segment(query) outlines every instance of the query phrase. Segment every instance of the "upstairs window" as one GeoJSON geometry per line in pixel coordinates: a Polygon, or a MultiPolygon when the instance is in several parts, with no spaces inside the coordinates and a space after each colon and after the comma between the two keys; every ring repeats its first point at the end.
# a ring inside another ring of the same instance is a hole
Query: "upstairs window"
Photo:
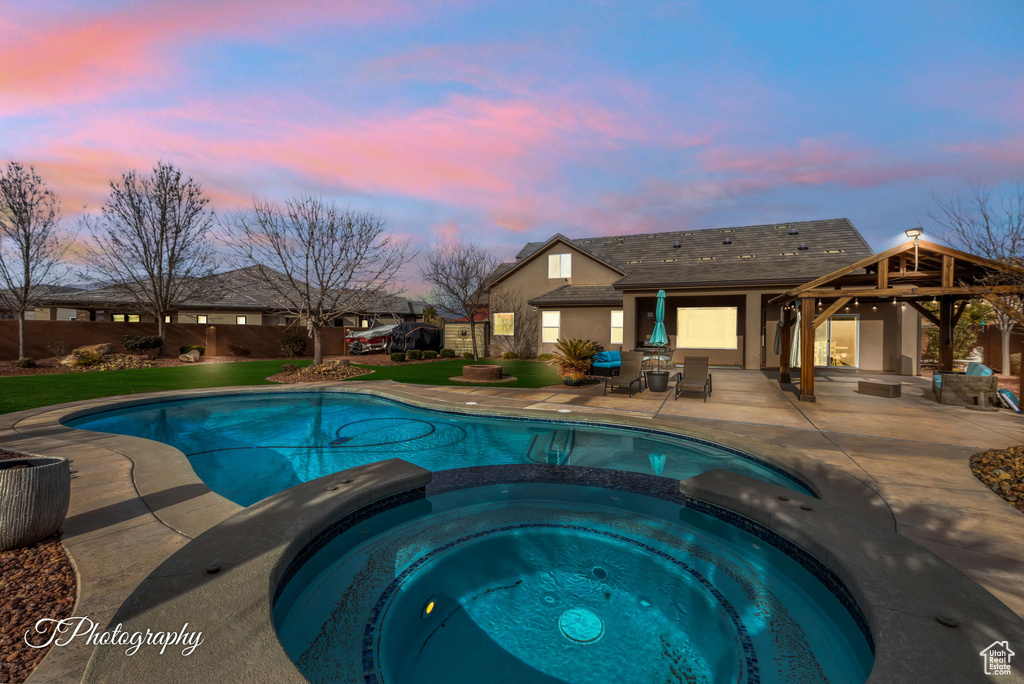
{"type": "Polygon", "coordinates": [[[236,316],[236,324],[239,325],[246,325],[247,319],[247,317],[243,315],[238,315],[240,316],[236,316]]]}
{"type": "Polygon", "coordinates": [[[553,254],[548,256],[548,278],[571,278],[571,254],[567,253],[565,254],[553,254]]]}
{"type": "Polygon", "coordinates": [[[203,314],[199,314],[198,316],[197,314],[197,323],[202,324],[207,324],[208,322],[208,315],[203,314]]]}

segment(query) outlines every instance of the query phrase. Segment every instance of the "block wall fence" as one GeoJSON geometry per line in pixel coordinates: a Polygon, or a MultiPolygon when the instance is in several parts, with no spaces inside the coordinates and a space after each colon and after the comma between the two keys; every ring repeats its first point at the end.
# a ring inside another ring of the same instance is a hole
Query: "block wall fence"
{"type": "MultiPolygon", "coordinates": [[[[156,335],[158,331],[157,323],[125,323],[82,321],[30,321],[26,322],[27,356],[34,359],[48,358],[81,346],[106,343],[113,344],[116,352],[125,352],[121,344],[122,335],[156,335]]],[[[196,344],[205,346],[207,356],[228,356],[228,346],[238,345],[250,348],[254,358],[281,358],[285,357],[280,347],[281,335],[287,328],[282,326],[236,325],[209,326],[201,324],[169,323],[167,328],[168,356],[177,356],[179,347],[196,344]]],[[[18,356],[18,320],[0,320],[0,360],[16,360],[18,356]]],[[[347,351],[345,336],[350,328],[326,328],[322,332],[324,356],[346,355],[347,351]]],[[[310,338],[305,356],[312,356],[313,344],[310,338]]]]}

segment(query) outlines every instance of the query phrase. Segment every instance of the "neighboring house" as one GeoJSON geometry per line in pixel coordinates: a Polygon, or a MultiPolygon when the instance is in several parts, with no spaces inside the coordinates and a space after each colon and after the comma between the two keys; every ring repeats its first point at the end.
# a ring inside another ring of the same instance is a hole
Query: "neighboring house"
{"type": "MultiPolygon", "coordinates": [[[[489,283],[490,298],[508,301],[508,292],[527,302],[539,328],[539,352],[551,352],[558,337],[588,338],[610,349],[631,349],[643,344],[654,329],[657,290],[667,291],[665,323],[672,347],[710,358],[712,363],[755,369],[779,365],[773,342],[781,308],[768,302],[778,294],[872,255],[873,251],[848,219],[836,219],[779,224],[576,239],[557,234],[547,241],[527,244],[511,263],[503,264],[489,283]]],[[[875,303],[855,303],[833,316],[817,330],[816,361],[821,366],[840,366],[915,374],[919,363],[920,316],[912,309],[875,303]]],[[[494,335],[515,333],[515,314],[492,307],[494,335]]]]}
{"type": "MultiPolygon", "coordinates": [[[[81,291],[82,288],[68,286],[52,285],[45,285],[40,287],[40,301],[46,300],[55,296],[60,296],[81,291]]],[[[0,320],[6,319],[9,320],[18,318],[18,312],[11,310],[5,306],[6,299],[3,295],[3,291],[0,291],[0,320]]],[[[56,313],[56,320],[74,320],[77,312],[73,309],[59,309],[56,313]]],[[[33,308],[25,312],[25,316],[26,320],[34,320],[36,315],[35,306],[33,302],[33,308]]]]}
{"type": "MultiPolygon", "coordinates": [[[[285,325],[295,322],[294,317],[282,313],[278,304],[279,295],[271,288],[261,284],[247,273],[250,269],[239,269],[204,277],[197,295],[180,304],[166,316],[168,322],[219,325],[285,325]]],[[[141,311],[133,299],[115,286],[50,296],[40,303],[35,312],[35,320],[58,320],[62,309],[75,311],[77,320],[125,322],[155,322],[152,315],[141,311]]],[[[364,310],[340,317],[336,322],[337,326],[368,327],[376,322],[387,323],[414,322],[421,320],[424,303],[382,293],[370,298],[364,305],[364,310]]]]}

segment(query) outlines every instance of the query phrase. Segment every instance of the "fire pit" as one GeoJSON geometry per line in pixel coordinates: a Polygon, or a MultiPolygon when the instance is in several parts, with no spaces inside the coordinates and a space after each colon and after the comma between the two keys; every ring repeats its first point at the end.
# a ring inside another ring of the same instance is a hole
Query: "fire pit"
{"type": "Polygon", "coordinates": [[[502,379],[503,371],[503,367],[499,365],[487,364],[489,365],[467,365],[463,367],[463,378],[468,381],[498,381],[502,379]]]}

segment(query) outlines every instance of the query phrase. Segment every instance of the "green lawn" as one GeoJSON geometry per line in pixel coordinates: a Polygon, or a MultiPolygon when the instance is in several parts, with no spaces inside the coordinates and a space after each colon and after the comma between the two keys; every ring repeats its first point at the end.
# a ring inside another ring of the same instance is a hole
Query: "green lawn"
{"type": "MultiPolygon", "coordinates": [[[[276,374],[284,361],[250,361],[144,369],[9,377],[0,378],[0,414],[55,404],[101,397],[156,391],[227,386],[266,385],[266,376],[276,374]]],[[[388,379],[406,383],[444,385],[478,383],[453,383],[447,378],[460,375],[462,366],[473,361],[457,360],[388,367],[364,366],[373,369],[375,373],[355,378],[348,381],[388,379]]],[[[559,378],[553,369],[539,362],[525,361],[489,360],[485,363],[497,363],[505,367],[505,372],[518,378],[516,382],[499,384],[501,386],[535,388],[559,383],[559,378]]],[[[300,366],[310,364],[309,360],[292,361],[300,366]]]]}

